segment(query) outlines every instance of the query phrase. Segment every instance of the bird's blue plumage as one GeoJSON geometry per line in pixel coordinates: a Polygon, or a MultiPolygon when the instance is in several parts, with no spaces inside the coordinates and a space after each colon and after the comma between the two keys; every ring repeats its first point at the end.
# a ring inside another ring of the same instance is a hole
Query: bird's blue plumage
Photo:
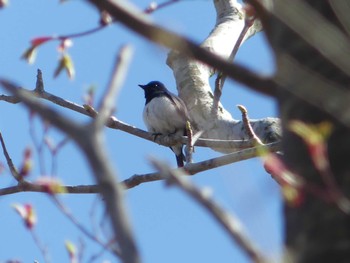
{"type": "MultiPolygon", "coordinates": [[[[182,136],[186,134],[186,122],[189,121],[189,115],[185,104],[180,98],[169,91],[166,88],[160,81],[153,81],[145,85],[138,85],[144,90],[146,102],[143,113],[143,118],[149,132],[157,134],[174,134],[182,136]]],[[[176,156],[178,166],[183,166],[184,158],[182,151],[183,145],[181,144],[170,147],[176,156]]]]}

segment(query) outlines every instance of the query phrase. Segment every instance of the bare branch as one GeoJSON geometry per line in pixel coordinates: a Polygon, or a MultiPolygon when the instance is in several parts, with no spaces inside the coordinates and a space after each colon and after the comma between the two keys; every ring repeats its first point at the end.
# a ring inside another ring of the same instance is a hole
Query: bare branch
{"type": "Polygon", "coordinates": [[[0,99],[1,101],[5,101],[13,104],[16,104],[22,101],[16,96],[0,95],[0,99]]]}
{"type": "Polygon", "coordinates": [[[97,129],[101,127],[106,123],[110,116],[112,112],[116,96],[122,85],[127,74],[127,70],[131,59],[132,53],[131,45],[122,47],[116,60],[109,86],[105,94],[102,99],[101,104],[99,107],[99,113],[95,119],[94,123],[97,129]]]}
{"type": "Polygon", "coordinates": [[[211,216],[224,228],[226,233],[230,236],[231,240],[240,247],[245,254],[254,262],[269,262],[265,260],[261,252],[257,249],[255,244],[249,239],[244,231],[243,227],[238,218],[237,218],[231,213],[229,213],[218,204],[213,199],[204,189],[199,189],[188,180],[184,177],[180,170],[172,170],[165,164],[159,161],[151,160],[151,162],[156,169],[158,169],[162,177],[166,179],[169,184],[173,184],[177,186],[193,199],[200,205],[208,211],[211,216]]]}
{"type": "Polygon", "coordinates": [[[250,123],[247,110],[243,105],[237,105],[238,109],[241,111],[242,115],[242,117],[243,125],[247,133],[249,138],[254,141],[255,141],[255,144],[259,145],[263,145],[262,141],[260,139],[255,133],[250,123]]]}
{"type": "MultiPolygon", "coordinates": [[[[187,164],[184,168],[184,172],[187,174],[192,175],[196,174],[200,172],[212,169],[244,160],[252,158],[257,157],[259,152],[259,147],[254,147],[256,148],[251,148],[204,161],[196,163],[187,164]]],[[[120,184],[127,189],[129,189],[139,185],[143,183],[161,180],[163,179],[159,173],[148,173],[150,174],[135,175],[121,182],[120,184]]],[[[46,193],[48,189],[44,189],[43,186],[27,182],[25,182],[16,186],[0,189],[0,195],[6,195],[25,191],[32,192],[41,192],[46,193]]],[[[101,193],[101,186],[95,185],[87,185],[69,186],[65,185],[61,187],[64,187],[68,193],[75,194],[82,194],[101,193]]],[[[280,143],[272,143],[264,146],[267,150],[272,151],[277,151],[281,148],[280,143]]]]}
{"type": "MultiPolygon", "coordinates": [[[[149,141],[155,142],[161,145],[166,146],[171,146],[181,142],[185,144],[188,142],[187,136],[181,137],[170,135],[157,136],[157,138],[154,138],[153,134],[140,129],[136,127],[126,123],[119,120],[112,115],[107,121],[106,126],[113,129],[117,129],[136,136],[149,141]]],[[[43,93],[37,94],[33,94],[40,98],[47,100],[53,103],[63,107],[93,118],[97,116],[98,112],[90,106],[86,105],[82,106],[76,103],[69,101],[45,91],[41,92],[43,93]]],[[[198,138],[195,142],[194,146],[204,147],[228,149],[243,149],[255,146],[254,145],[254,142],[247,140],[224,140],[212,139],[198,138]]],[[[16,96],[10,96],[0,95],[0,99],[10,103],[18,103],[22,101],[16,96]]],[[[32,91],[26,91],[30,93],[32,91]]]]}
{"type": "Polygon", "coordinates": [[[159,44],[187,55],[213,67],[224,73],[228,76],[252,89],[268,95],[274,95],[276,84],[269,78],[263,77],[240,65],[230,63],[216,55],[200,47],[195,43],[177,34],[155,25],[139,10],[129,5],[124,2],[112,0],[103,1],[95,0],[88,0],[90,2],[101,10],[105,10],[114,17],[114,19],[122,23],[130,29],[152,41],[159,44]]]}
{"type": "MultiPolygon", "coordinates": [[[[204,171],[230,164],[259,156],[259,153],[262,152],[270,151],[272,152],[280,150],[281,146],[280,143],[272,143],[252,148],[246,149],[236,152],[222,156],[204,161],[196,163],[192,163],[186,164],[183,168],[175,169],[176,170],[180,170],[184,173],[189,175],[193,175],[198,173],[204,171]]],[[[127,188],[132,188],[138,185],[146,182],[150,182],[165,179],[158,173],[148,173],[150,174],[135,175],[123,181],[123,185],[127,188]]]]}
{"type": "Polygon", "coordinates": [[[155,2],[151,2],[148,7],[144,10],[144,14],[145,13],[149,14],[154,12],[155,11],[160,9],[171,5],[180,1],[181,0],[169,0],[164,2],[163,2],[159,4],[158,4],[155,2]]]}
{"type": "Polygon", "coordinates": [[[18,89],[12,84],[4,80],[0,80],[0,84],[12,93],[20,98],[31,110],[35,111],[42,117],[61,130],[65,133],[71,136],[83,151],[94,173],[95,178],[101,188],[101,193],[104,198],[106,209],[109,213],[110,218],[115,237],[120,247],[121,253],[121,259],[126,263],[136,263],[140,262],[139,256],[130,226],[130,222],[127,218],[124,206],[121,186],[116,181],[117,176],[108,159],[104,150],[101,129],[86,129],[84,125],[79,125],[48,107],[37,101],[30,92],[22,89],[18,89]]]}
{"type": "Polygon", "coordinates": [[[53,202],[57,207],[68,219],[72,224],[76,227],[86,236],[99,245],[104,249],[102,250],[112,251],[116,254],[120,256],[120,251],[110,244],[105,244],[100,240],[92,233],[83,226],[74,216],[60,201],[54,194],[51,198],[53,202]]]}
{"type": "MultiPolygon", "coordinates": [[[[0,196],[8,195],[23,192],[34,192],[47,193],[47,187],[46,187],[42,185],[32,183],[25,181],[22,182],[18,184],[18,185],[0,189],[0,196]]],[[[100,187],[97,185],[78,185],[74,186],[66,185],[62,185],[62,188],[65,188],[66,192],[66,193],[73,194],[93,194],[100,193],[100,187]]],[[[59,193],[62,194],[64,193],[59,193]]]]}
{"type": "Polygon", "coordinates": [[[0,78],[0,84],[5,88],[12,93],[28,106],[32,110],[38,112],[44,119],[48,121],[59,129],[67,132],[71,137],[75,136],[79,137],[78,129],[80,129],[78,125],[74,122],[64,117],[55,111],[43,104],[38,102],[31,92],[21,88],[17,88],[14,84],[0,78]]]}
{"type": "MultiPolygon", "coordinates": [[[[249,17],[245,17],[245,21],[244,26],[238,38],[230,55],[228,59],[228,61],[233,61],[237,53],[239,48],[243,42],[244,39],[250,27],[253,25],[255,18],[253,19],[249,17]]],[[[227,75],[221,72],[218,72],[217,77],[215,81],[214,97],[213,108],[214,113],[217,114],[220,98],[222,94],[222,91],[227,75]]]]}
{"type": "Polygon", "coordinates": [[[35,231],[33,230],[35,229],[30,229],[30,231],[29,231],[32,237],[35,244],[38,248],[43,257],[44,262],[46,263],[50,263],[51,261],[49,257],[49,254],[46,246],[42,244],[42,243],[39,237],[35,231]]]}
{"type": "Polygon", "coordinates": [[[7,162],[7,164],[13,177],[18,181],[16,182],[21,182],[23,181],[23,177],[19,175],[19,174],[16,168],[13,163],[11,158],[7,150],[3,137],[1,131],[0,133],[0,140],[3,150],[3,152],[7,162]]]}
{"type": "Polygon", "coordinates": [[[82,132],[81,138],[77,141],[79,145],[84,151],[94,173],[96,181],[100,187],[102,195],[106,204],[106,210],[107,210],[112,222],[112,227],[114,230],[114,235],[120,247],[122,262],[129,263],[136,263],[140,262],[139,256],[131,229],[130,222],[126,215],[126,210],[124,206],[122,189],[121,185],[117,183],[117,176],[114,169],[108,159],[102,145],[103,140],[101,130],[91,133],[92,129],[86,131],[86,133],[82,132]]]}
{"type": "Polygon", "coordinates": [[[40,69],[38,69],[37,72],[37,78],[35,91],[40,94],[40,93],[44,92],[44,85],[42,75],[42,73],[40,69]]]}

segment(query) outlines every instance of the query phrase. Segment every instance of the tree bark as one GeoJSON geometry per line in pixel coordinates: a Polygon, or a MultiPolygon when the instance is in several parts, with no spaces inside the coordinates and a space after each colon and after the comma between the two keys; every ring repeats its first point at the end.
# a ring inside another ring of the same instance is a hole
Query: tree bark
{"type": "MultiPolygon", "coordinates": [[[[344,43],[329,43],[331,48],[325,50],[321,39],[317,38],[316,31],[324,29],[315,27],[315,32],[309,31],[308,36],[301,32],[314,17],[319,18],[325,24],[318,24],[326,30],[330,26],[340,34],[347,34],[334,11],[330,3],[324,0],[290,1],[271,0],[269,5],[262,5],[254,1],[262,20],[267,37],[276,55],[277,67],[276,80],[279,85],[277,97],[282,125],[284,161],[291,170],[304,178],[307,185],[316,185],[322,188],[325,196],[330,194],[324,181],[312,161],[304,141],[289,129],[290,120],[298,120],[308,124],[318,124],[326,121],[332,123],[333,131],[327,142],[329,159],[332,175],[335,179],[339,189],[346,197],[350,197],[350,138],[349,125],[330,106],[340,100],[341,94],[346,94],[350,83],[350,76],[346,74],[347,68],[339,67],[338,61],[330,59],[330,54],[341,57],[338,51],[344,43]],[[284,11],[291,12],[296,10],[300,15],[289,19],[284,11]],[[314,43],[308,37],[314,34],[314,43]],[[335,90],[342,89],[344,93],[339,93],[335,90]]],[[[290,206],[286,204],[284,209],[285,223],[285,241],[288,252],[289,262],[307,263],[312,262],[350,262],[350,216],[336,206],[334,199],[326,201],[319,196],[305,191],[303,200],[299,206],[290,206]]],[[[349,109],[343,108],[345,114],[349,109]]],[[[349,5],[344,0],[342,4],[349,5]]]]}

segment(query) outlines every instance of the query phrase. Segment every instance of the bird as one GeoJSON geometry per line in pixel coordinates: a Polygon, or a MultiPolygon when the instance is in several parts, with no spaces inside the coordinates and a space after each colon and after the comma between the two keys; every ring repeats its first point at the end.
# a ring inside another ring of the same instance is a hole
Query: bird
{"type": "MultiPolygon", "coordinates": [[[[152,132],[156,136],[160,134],[167,135],[176,135],[183,136],[187,135],[186,123],[191,120],[186,106],[182,99],[169,91],[161,81],[152,81],[145,85],[137,85],[144,90],[145,100],[146,100],[143,112],[143,120],[149,132],[152,132]]],[[[170,147],[175,154],[178,167],[183,167],[185,158],[183,151],[183,144],[181,143],[170,147]]]]}

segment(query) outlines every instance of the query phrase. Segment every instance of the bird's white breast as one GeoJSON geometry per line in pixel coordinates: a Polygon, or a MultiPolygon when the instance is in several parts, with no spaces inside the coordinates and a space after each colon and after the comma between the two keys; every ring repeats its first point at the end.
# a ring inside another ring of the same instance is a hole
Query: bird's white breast
{"type": "Polygon", "coordinates": [[[184,130],[186,126],[186,120],[180,114],[170,99],[164,96],[153,98],[150,102],[146,104],[143,113],[143,118],[149,132],[158,133],[168,134],[173,133],[180,130],[184,130]]]}

